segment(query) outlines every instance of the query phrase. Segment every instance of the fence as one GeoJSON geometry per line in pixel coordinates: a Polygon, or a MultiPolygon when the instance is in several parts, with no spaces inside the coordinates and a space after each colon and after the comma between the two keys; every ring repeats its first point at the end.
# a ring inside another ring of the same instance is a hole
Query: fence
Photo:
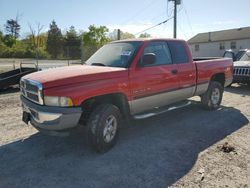
{"type": "Polygon", "coordinates": [[[39,51],[36,52],[36,54],[33,59],[15,58],[0,58],[0,72],[3,72],[9,70],[20,68],[20,63],[28,64],[24,66],[29,66],[29,64],[35,64],[37,65],[39,69],[44,69],[56,67],[67,66],[78,64],[83,64],[97,49],[96,47],[92,46],[85,46],[83,47],[79,46],[75,46],[71,45],[73,46],[66,46],[62,48],[58,54],[58,58],[53,60],[49,59],[44,59],[40,57],[44,57],[39,54],[39,51]]]}

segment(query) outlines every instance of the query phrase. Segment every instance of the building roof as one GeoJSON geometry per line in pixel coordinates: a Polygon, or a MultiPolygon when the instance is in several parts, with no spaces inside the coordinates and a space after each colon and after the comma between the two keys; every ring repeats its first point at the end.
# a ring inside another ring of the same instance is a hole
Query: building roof
{"type": "Polygon", "coordinates": [[[188,40],[189,45],[190,44],[199,43],[213,42],[222,41],[234,40],[243,39],[250,39],[250,27],[246,27],[242,28],[239,28],[227,30],[217,31],[213,32],[201,33],[196,35],[192,38],[188,40]]]}

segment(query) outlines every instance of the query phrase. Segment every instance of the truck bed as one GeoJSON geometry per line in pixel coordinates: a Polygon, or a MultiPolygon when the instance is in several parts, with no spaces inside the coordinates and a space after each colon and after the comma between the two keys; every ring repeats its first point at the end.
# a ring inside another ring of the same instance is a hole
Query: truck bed
{"type": "Polygon", "coordinates": [[[217,58],[211,57],[209,58],[195,58],[194,61],[197,71],[197,78],[196,76],[197,82],[197,86],[196,95],[198,95],[203,92],[204,92],[202,88],[207,88],[208,85],[210,80],[213,75],[222,73],[224,77],[225,83],[225,87],[230,84],[233,78],[232,77],[233,67],[233,63],[232,59],[228,58],[217,58]]]}
{"type": "Polygon", "coordinates": [[[0,89],[3,89],[8,87],[12,85],[18,84],[22,76],[26,75],[33,72],[37,71],[37,69],[35,68],[19,68],[21,69],[17,69],[2,73],[1,75],[0,73],[0,89]]]}

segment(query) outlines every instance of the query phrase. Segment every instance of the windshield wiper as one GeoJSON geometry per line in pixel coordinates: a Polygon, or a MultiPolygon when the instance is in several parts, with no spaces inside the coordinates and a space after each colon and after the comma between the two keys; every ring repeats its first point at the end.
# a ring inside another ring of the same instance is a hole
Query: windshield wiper
{"type": "Polygon", "coordinates": [[[101,66],[107,66],[105,64],[101,63],[93,63],[90,65],[101,66]]]}

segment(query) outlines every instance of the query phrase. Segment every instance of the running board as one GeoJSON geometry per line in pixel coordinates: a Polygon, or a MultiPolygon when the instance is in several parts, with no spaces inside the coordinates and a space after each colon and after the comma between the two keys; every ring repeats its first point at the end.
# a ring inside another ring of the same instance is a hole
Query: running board
{"type": "Polygon", "coordinates": [[[190,101],[186,101],[184,104],[183,101],[180,105],[180,103],[176,105],[165,107],[167,108],[161,109],[157,109],[157,110],[146,113],[135,115],[133,116],[135,120],[136,119],[137,120],[151,117],[157,115],[170,111],[181,108],[191,105],[193,103],[190,101]]]}

